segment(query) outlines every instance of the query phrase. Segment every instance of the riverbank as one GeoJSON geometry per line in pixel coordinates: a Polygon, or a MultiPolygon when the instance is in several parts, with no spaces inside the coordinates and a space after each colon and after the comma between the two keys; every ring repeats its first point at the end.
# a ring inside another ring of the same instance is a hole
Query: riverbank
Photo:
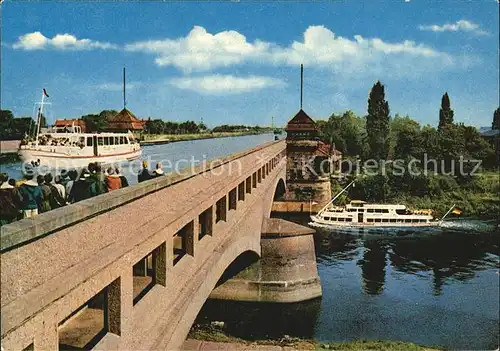
{"type": "Polygon", "coordinates": [[[20,160],[19,156],[17,152],[9,152],[7,153],[1,153],[0,156],[0,164],[7,164],[19,162],[20,160]]]}
{"type": "MultiPolygon", "coordinates": [[[[372,203],[404,204],[411,209],[431,209],[435,211],[434,216],[438,218],[442,217],[453,204],[463,212],[463,216],[484,219],[492,219],[497,218],[500,211],[500,199],[498,195],[500,191],[500,177],[496,171],[482,171],[469,178],[461,178],[448,175],[433,175],[414,177],[396,176],[392,175],[388,176],[379,175],[363,177],[356,182],[356,187],[351,187],[347,193],[338,198],[337,203],[344,204],[351,200],[362,200],[372,203]]],[[[332,184],[332,197],[342,189],[342,185],[333,179],[332,184]]]]}
{"type": "Polygon", "coordinates": [[[363,340],[339,343],[325,343],[312,340],[308,340],[286,336],[278,340],[261,340],[249,341],[227,335],[221,330],[220,326],[211,325],[207,326],[194,325],[191,330],[181,350],[277,350],[340,350],[358,351],[371,350],[402,351],[425,351],[442,350],[439,348],[422,346],[408,342],[384,341],[373,341],[363,340]]]}
{"type": "Polygon", "coordinates": [[[142,135],[140,143],[142,145],[149,145],[164,144],[182,141],[186,141],[206,139],[210,139],[230,137],[235,137],[242,136],[263,134],[270,133],[269,131],[260,132],[250,131],[243,132],[224,132],[208,133],[186,134],[150,134],[142,135]]]}

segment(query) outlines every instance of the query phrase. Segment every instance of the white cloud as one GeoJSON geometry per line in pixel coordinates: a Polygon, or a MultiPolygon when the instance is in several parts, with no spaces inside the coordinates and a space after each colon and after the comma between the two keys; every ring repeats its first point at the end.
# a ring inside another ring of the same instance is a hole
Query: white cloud
{"type": "Polygon", "coordinates": [[[95,41],[88,39],[78,39],[73,35],[65,33],[66,34],[57,34],[51,39],[44,36],[41,32],[37,31],[37,32],[30,33],[20,36],[17,41],[13,46],[14,49],[19,49],[28,51],[33,50],[55,49],[58,50],[81,50],[104,49],[117,49],[116,45],[109,43],[95,41]]]}
{"type": "Polygon", "coordinates": [[[419,29],[423,31],[444,32],[448,31],[452,32],[456,32],[460,31],[465,32],[470,32],[479,35],[488,35],[489,33],[480,28],[480,25],[464,19],[463,19],[453,23],[448,23],[441,25],[434,24],[432,25],[419,25],[419,29]]]}
{"type": "Polygon", "coordinates": [[[270,87],[282,87],[286,84],[278,79],[262,76],[237,77],[230,75],[208,75],[210,76],[174,78],[170,80],[170,84],[180,89],[189,90],[208,95],[233,94],[248,92],[270,87]]]}
{"type": "Polygon", "coordinates": [[[188,72],[195,70],[201,71],[241,63],[250,57],[258,55],[265,52],[268,48],[268,44],[258,41],[251,43],[247,42],[246,37],[235,31],[225,31],[215,34],[208,33],[203,27],[195,26],[186,37],[175,39],[169,39],[150,41],[142,41],[126,45],[125,49],[129,51],[139,51],[153,53],[157,55],[155,62],[160,66],[166,66],[171,65],[188,72]]]}
{"type": "Polygon", "coordinates": [[[226,31],[214,34],[208,33],[203,27],[195,26],[186,37],[151,41],[140,41],[125,46],[126,50],[149,53],[156,55],[155,63],[160,66],[173,66],[187,73],[195,71],[208,71],[220,67],[225,67],[238,64],[253,63],[280,65],[296,65],[302,63],[311,66],[325,67],[338,71],[344,71],[349,72],[388,68],[393,69],[403,65],[405,70],[424,65],[428,67],[436,67],[436,63],[442,63],[440,67],[453,64],[452,56],[422,44],[407,40],[400,42],[392,43],[386,42],[379,38],[363,38],[360,34],[351,39],[337,36],[329,29],[323,26],[309,26],[304,33],[302,41],[295,41],[287,46],[282,46],[272,43],[259,40],[248,42],[245,36],[235,31],[226,31]]]}

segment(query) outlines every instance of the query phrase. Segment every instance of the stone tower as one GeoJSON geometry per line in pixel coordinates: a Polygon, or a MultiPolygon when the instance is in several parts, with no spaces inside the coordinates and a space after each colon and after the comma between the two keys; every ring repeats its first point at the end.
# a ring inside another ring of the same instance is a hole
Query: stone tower
{"type": "Polygon", "coordinates": [[[286,201],[316,202],[323,205],[331,199],[331,187],[330,178],[333,167],[337,164],[340,159],[340,153],[329,145],[319,141],[317,127],[313,119],[308,116],[301,108],[298,113],[288,122],[286,129],[287,134],[286,141],[287,162],[286,171],[286,185],[287,189],[285,197],[286,201]]]}

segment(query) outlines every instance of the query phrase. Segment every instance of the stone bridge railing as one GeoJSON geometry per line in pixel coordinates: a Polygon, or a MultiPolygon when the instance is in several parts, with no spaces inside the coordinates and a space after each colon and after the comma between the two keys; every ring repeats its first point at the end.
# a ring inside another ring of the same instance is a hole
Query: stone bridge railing
{"type": "Polygon", "coordinates": [[[56,350],[60,347],[96,347],[102,349],[155,349],[179,346],[198,311],[226,267],[240,254],[249,250],[260,254],[260,238],[262,219],[269,216],[274,190],[279,179],[284,177],[285,163],[285,141],[278,141],[221,159],[210,167],[203,165],[106,194],[2,227],[1,234],[1,340],[4,350],[56,350]]]}

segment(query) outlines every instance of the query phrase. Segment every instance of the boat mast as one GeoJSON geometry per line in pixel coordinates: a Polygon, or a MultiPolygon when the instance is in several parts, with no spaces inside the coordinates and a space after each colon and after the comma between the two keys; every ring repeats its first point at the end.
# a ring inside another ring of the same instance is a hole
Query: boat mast
{"type": "Polygon", "coordinates": [[[355,183],[356,179],[352,181],[344,188],[325,205],[318,213],[318,215],[321,213],[334,201],[344,192],[353,184],[355,183]]]}
{"type": "Polygon", "coordinates": [[[42,90],[42,98],[40,103],[40,107],[38,112],[37,119],[36,131],[35,140],[35,146],[38,147],[38,137],[40,132],[41,120],[42,115],[43,111],[44,102],[45,96],[45,92],[46,91],[42,90]]]}

